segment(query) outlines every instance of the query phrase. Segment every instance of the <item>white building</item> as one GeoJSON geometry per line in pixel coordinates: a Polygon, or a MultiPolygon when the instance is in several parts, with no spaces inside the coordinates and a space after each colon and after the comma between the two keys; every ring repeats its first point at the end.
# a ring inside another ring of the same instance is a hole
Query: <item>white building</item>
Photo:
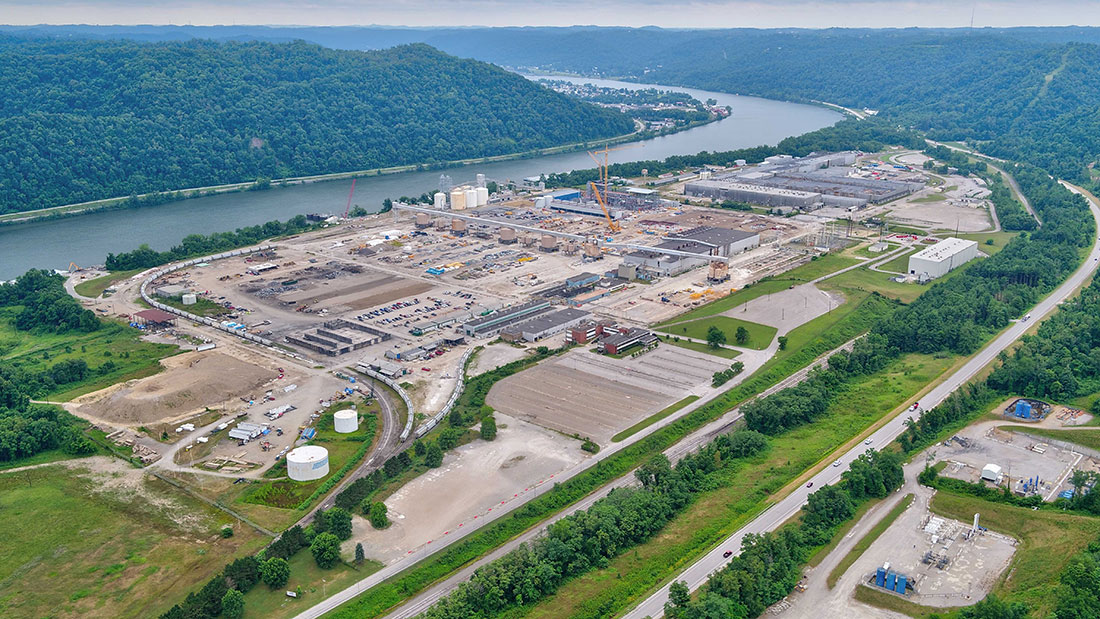
{"type": "Polygon", "coordinates": [[[977,257],[978,253],[978,244],[974,241],[966,240],[952,237],[943,240],[910,256],[908,266],[908,274],[913,275],[934,278],[942,276],[954,269],[977,257]]]}

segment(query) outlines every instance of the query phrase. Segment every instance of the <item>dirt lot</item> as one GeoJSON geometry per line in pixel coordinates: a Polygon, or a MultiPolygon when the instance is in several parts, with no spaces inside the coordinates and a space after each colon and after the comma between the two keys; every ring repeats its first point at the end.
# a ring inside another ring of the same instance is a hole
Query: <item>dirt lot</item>
{"type": "Polygon", "coordinates": [[[614,359],[583,350],[573,351],[559,358],[543,363],[497,383],[489,393],[487,403],[499,411],[570,435],[577,434],[605,445],[614,434],[681,399],[697,388],[708,386],[713,373],[729,366],[723,359],[672,346],[661,346],[638,358],[614,359]]]}
{"type": "Polygon", "coordinates": [[[79,415],[113,424],[136,425],[184,417],[204,407],[214,407],[261,390],[263,386],[278,376],[274,368],[269,368],[215,351],[188,353],[164,359],[165,371],[152,377],[131,381],[81,397],[74,401],[73,411],[79,415]]]}
{"type": "Polygon", "coordinates": [[[419,476],[386,500],[391,526],[383,531],[374,530],[363,518],[356,516],[353,522],[353,537],[344,543],[344,555],[353,555],[355,543],[362,543],[367,557],[389,563],[486,513],[492,508],[541,483],[547,483],[551,476],[576,464],[586,457],[578,441],[498,413],[498,437],[492,442],[474,441],[447,454],[441,467],[419,476]]]}

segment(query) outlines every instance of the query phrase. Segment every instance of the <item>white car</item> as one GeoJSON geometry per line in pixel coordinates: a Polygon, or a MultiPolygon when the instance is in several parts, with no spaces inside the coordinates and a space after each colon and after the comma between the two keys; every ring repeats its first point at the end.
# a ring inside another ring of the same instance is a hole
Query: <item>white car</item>
{"type": "Polygon", "coordinates": [[[831,465],[834,467],[839,467],[842,463],[843,462],[839,459],[838,459],[831,465]]]}
{"type": "Polygon", "coordinates": [[[864,441],[865,446],[866,445],[871,445],[873,439],[869,438],[864,441]]]}

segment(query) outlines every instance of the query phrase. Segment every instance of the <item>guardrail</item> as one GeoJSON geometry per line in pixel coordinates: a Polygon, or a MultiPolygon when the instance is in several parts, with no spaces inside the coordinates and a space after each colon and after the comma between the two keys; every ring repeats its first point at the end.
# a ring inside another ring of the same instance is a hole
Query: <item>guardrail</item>
{"type": "Polygon", "coordinates": [[[460,396],[464,388],[465,376],[465,369],[467,361],[473,352],[474,348],[468,348],[460,360],[459,367],[457,374],[457,381],[453,393],[445,406],[434,416],[419,427],[416,431],[416,438],[420,438],[435,427],[444,418],[448,415],[460,396]]]}
{"type": "Polygon", "coordinates": [[[217,321],[207,317],[199,316],[159,302],[152,298],[147,291],[148,286],[155,280],[165,275],[197,264],[274,249],[274,245],[266,244],[257,247],[246,249],[240,249],[192,259],[161,269],[155,270],[145,276],[140,288],[140,294],[143,300],[152,307],[222,331],[252,342],[266,346],[273,347],[274,341],[227,327],[217,321]]]}
{"type": "Polygon", "coordinates": [[[399,438],[401,442],[405,442],[412,431],[414,416],[414,410],[410,399],[404,389],[394,381],[383,375],[363,365],[359,365],[358,370],[382,382],[395,391],[402,400],[406,406],[407,412],[407,420],[406,425],[399,438]]]}

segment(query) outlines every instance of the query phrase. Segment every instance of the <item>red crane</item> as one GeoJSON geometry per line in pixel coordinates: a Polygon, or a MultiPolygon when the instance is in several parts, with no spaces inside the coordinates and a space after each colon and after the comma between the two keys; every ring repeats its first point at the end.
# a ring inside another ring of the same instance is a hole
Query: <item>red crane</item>
{"type": "Polygon", "coordinates": [[[346,219],[348,218],[350,212],[350,208],[355,189],[356,179],[357,178],[353,178],[347,202],[347,204],[343,218],[346,219]]]}

